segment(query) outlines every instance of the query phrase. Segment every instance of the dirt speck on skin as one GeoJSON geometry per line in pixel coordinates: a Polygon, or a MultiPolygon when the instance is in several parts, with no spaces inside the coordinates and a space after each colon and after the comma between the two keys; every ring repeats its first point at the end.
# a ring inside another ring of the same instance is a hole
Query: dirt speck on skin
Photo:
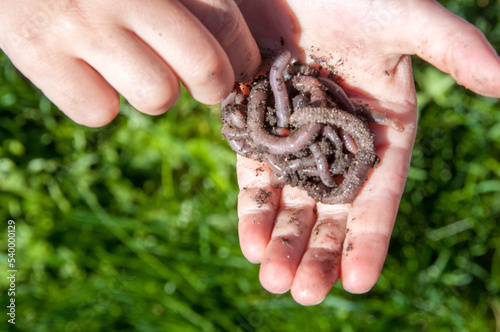
{"type": "Polygon", "coordinates": [[[258,177],[263,171],[264,173],[264,168],[262,167],[258,167],[260,168],[256,168],[255,171],[255,176],[258,177]]]}
{"type": "Polygon", "coordinates": [[[268,200],[272,193],[271,191],[268,192],[262,189],[259,189],[258,193],[253,197],[256,202],[258,207],[260,208],[265,204],[269,201],[268,200]]]}
{"type": "MultiPolygon", "coordinates": [[[[321,262],[320,270],[319,271],[321,276],[330,276],[336,271],[338,271],[340,264],[340,259],[341,253],[339,250],[331,251],[326,251],[322,250],[322,251],[315,254],[315,259],[319,262],[321,262]]],[[[332,286],[337,280],[331,282],[333,283],[325,284],[325,286],[332,286]]]]}
{"type": "Polygon", "coordinates": [[[303,227],[301,227],[301,224],[298,218],[295,217],[291,217],[288,221],[289,224],[293,224],[297,229],[297,230],[301,235],[303,232],[303,227]]]}
{"type": "Polygon", "coordinates": [[[280,239],[282,243],[286,245],[291,247],[290,240],[284,237],[281,237],[280,239]]]}
{"type": "Polygon", "coordinates": [[[352,243],[348,243],[347,248],[346,246],[346,251],[352,251],[353,249],[352,243]]]}

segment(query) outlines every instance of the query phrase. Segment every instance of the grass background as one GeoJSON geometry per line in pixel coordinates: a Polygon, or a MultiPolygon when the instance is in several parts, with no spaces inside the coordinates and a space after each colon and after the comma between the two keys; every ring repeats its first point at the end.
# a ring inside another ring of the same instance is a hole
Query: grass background
{"type": "MultiPolygon", "coordinates": [[[[91,129],[76,125],[64,116],[36,89],[14,69],[6,57],[0,57],[0,210],[0,287],[2,308],[8,304],[6,270],[6,221],[15,219],[17,240],[16,329],[22,331],[413,331],[500,331],[500,160],[500,101],[478,96],[456,85],[450,77],[415,58],[414,67],[419,103],[419,129],[409,176],[384,270],[375,288],[366,295],[350,295],[337,284],[322,304],[314,307],[303,307],[295,303],[288,294],[272,295],[263,290],[258,281],[258,266],[248,263],[241,254],[237,238],[235,156],[220,136],[219,111],[194,102],[185,91],[177,105],[164,116],[150,117],[135,111],[124,102],[118,119],[104,128],[91,129]]],[[[500,51],[500,0],[455,0],[442,2],[450,9],[478,26],[500,51]]],[[[10,328],[3,308],[0,331],[10,328]]]]}

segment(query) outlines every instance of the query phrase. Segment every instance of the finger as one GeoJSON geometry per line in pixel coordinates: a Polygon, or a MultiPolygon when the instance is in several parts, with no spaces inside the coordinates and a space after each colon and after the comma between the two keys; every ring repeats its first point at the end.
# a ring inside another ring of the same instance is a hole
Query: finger
{"type": "Polygon", "coordinates": [[[269,244],[266,249],[259,273],[260,282],[265,289],[273,293],[283,293],[289,290],[292,284],[298,266],[301,260],[306,248],[312,227],[316,219],[315,203],[313,199],[306,195],[308,194],[300,189],[284,186],[282,192],[279,210],[269,244]]]}
{"type": "Polygon", "coordinates": [[[202,103],[215,104],[221,101],[232,89],[234,82],[234,74],[229,60],[224,51],[215,38],[201,23],[197,18],[178,2],[170,1],[155,0],[150,2],[155,4],[146,6],[141,2],[128,2],[121,11],[121,25],[133,31],[159,54],[182,81],[193,97],[202,103]]]}
{"type": "Polygon", "coordinates": [[[342,247],[345,236],[345,230],[348,212],[351,206],[350,204],[340,205],[331,205],[317,204],[318,219],[312,231],[308,247],[297,270],[291,290],[292,297],[299,303],[303,305],[314,305],[322,302],[328,293],[339,278],[342,247]]]}
{"type": "Polygon", "coordinates": [[[85,62],[62,54],[55,56],[40,56],[45,61],[33,63],[33,59],[39,58],[34,49],[30,53],[28,49],[22,54],[12,57],[14,65],[56,105],[62,111],[75,122],[90,127],[100,127],[112,121],[117,115],[119,108],[119,100],[117,92],[103,79],[101,75],[85,62]]]}
{"type": "Polygon", "coordinates": [[[479,29],[445,9],[436,1],[419,1],[415,7],[410,9],[411,15],[408,22],[403,25],[399,31],[407,31],[402,33],[398,32],[399,36],[404,38],[401,43],[409,54],[416,54],[441,70],[452,75],[457,82],[467,88],[485,96],[500,97],[500,58],[479,29]]]}
{"type": "Polygon", "coordinates": [[[369,179],[354,202],[348,218],[341,267],[341,278],[344,289],[352,293],[363,293],[369,291],[377,281],[383,266],[387,252],[389,242],[401,197],[409,168],[412,144],[404,143],[400,144],[389,144],[377,147],[377,155],[381,158],[381,162],[373,172],[369,175],[369,179]]]}
{"type": "Polygon", "coordinates": [[[261,62],[261,56],[257,45],[239,9],[234,1],[230,0],[208,1],[210,0],[181,0],[182,4],[191,11],[212,34],[217,39],[219,43],[225,51],[232,65],[236,82],[249,82],[256,74],[261,62]]]}
{"type": "Polygon", "coordinates": [[[240,190],[238,198],[239,234],[240,246],[243,254],[250,262],[255,263],[261,262],[263,256],[270,239],[279,203],[281,189],[275,188],[270,183],[270,176],[271,170],[264,162],[260,162],[238,155],[237,168],[237,173],[240,190]]]}
{"type": "Polygon", "coordinates": [[[77,53],[91,65],[137,109],[147,114],[156,115],[164,112],[174,105],[178,98],[180,91],[178,80],[165,62],[152,50],[133,34],[120,28],[114,28],[109,31],[101,31],[100,35],[113,35],[111,39],[102,38],[80,41],[73,46],[76,57],[77,53]]]}

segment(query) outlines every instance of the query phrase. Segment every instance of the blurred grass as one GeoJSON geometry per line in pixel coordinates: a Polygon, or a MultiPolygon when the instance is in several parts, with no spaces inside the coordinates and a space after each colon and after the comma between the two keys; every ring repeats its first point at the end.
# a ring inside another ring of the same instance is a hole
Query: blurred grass
{"type": "MultiPolygon", "coordinates": [[[[17,229],[17,330],[29,331],[310,331],[500,331],[500,231],[497,225],[500,214],[500,103],[496,100],[480,97],[458,86],[446,75],[414,58],[414,67],[419,103],[419,129],[410,172],[384,271],[377,285],[368,295],[347,294],[337,284],[321,306],[300,307],[288,295],[270,295],[258,283],[258,267],[247,262],[240,253],[237,236],[235,157],[221,137],[217,109],[197,104],[184,90],[178,104],[164,116],[146,117],[123,102],[120,115],[112,124],[100,129],[84,128],[67,119],[2,56],[0,61],[0,220],[15,219],[17,229]]],[[[496,49],[500,49],[499,1],[443,0],[443,4],[482,29],[496,49]]],[[[7,304],[6,253],[4,249],[0,255],[2,303],[7,304]]],[[[6,248],[6,227],[0,227],[0,247],[6,248]]],[[[0,332],[9,328],[4,317],[0,323],[0,332]]]]}

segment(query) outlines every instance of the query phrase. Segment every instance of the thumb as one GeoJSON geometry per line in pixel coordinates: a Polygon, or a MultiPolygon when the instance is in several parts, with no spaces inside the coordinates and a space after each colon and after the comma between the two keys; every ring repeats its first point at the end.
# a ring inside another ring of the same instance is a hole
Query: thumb
{"type": "Polygon", "coordinates": [[[414,38],[408,38],[403,42],[407,48],[404,53],[415,54],[444,72],[449,73],[458,83],[475,92],[488,97],[500,97],[500,59],[496,52],[479,29],[452,13],[435,1],[417,1],[411,13],[409,22],[402,28],[408,32],[400,35],[409,35],[414,38]]]}

